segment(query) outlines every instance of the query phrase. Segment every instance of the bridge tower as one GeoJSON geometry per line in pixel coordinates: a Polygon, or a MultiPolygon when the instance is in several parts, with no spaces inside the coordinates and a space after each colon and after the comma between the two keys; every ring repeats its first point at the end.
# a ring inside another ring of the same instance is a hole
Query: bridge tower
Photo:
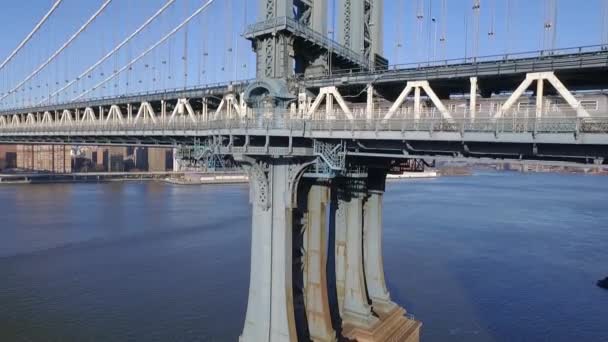
{"type": "MultiPolygon", "coordinates": [[[[320,154],[307,157],[298,157],[288,154],[247,151],[234,157],[248,172],[250,181],[250,201],[252,205],[252,235],[249,295],[245,322],[240,341],[325,341],[330,342],[345,338],[362,341],[397,341],[418,342],[420,323],[404,316],[405,311],[391,300],[384,278],[382,258],[381,227],[382,196],[387,168],[370,169],[364,164],[354,166],[354,172],[349,172],[339,146],[326,146],[320,141],[315,149],[320,154]]],[[[254,118],[278,123],[291,114],[286,109],[303,95],[294,79],[295,75],[322,75],[333,69],[356,68],[367,70],[386,63],[380,56],[382,52],[382,0],[340,0],[340,44],[327,37],[327,0],[259,0],[259,22],[248,27],[244,36],[251,41],[256,55],[256,81],[248,85],[243,95],[245,102],[252,108],[254,118]]]]}
{"type": "Polygon", "coordinates": [[[299,44],[293,32],[301,26],[323,36],[327,36],[327,0],[259,0],[258,18],[259,24],[255,25],[248,30],[249,38],[252,42],[257,59],[256,66],[256,72],[257,78],[274,78],[278,79],[291,77],[295,73],[321,73],[325,71],[326,61],[326,55],[322,48],[309,49],[303,44],[299,44]]]}
{"type": "Polygon", "coordinates": [[[338,0],[338,23],[337,34],[339,43],[364,56],[372,68],[378,68],[387,67],[388,61],[383,57],[383,0],[338,0]]]}
{"type": "Polygon", "coordinates": [[[249,87],[245,93],[245,101],[253,108],[264,106],[284,108],[286,104],[294,101],[299,91],[295,85],[288,83],[297,75],[325,75],[331,70],[348,69],[370,69],[370,58],[381,51],[381,26],[379,17],[381,14],[382,0],[365,0],[361,7],[360,15],[348,16],[353,28],[365,25],[368,29],[360,31],[361,41],[357,43],[345,40],[351,47],[339,43],[328,37],[327,22],[328,5],[327,0],[259,0],[258,22],[248,27],[245,33],[245,38],[249,39],[256,54],[256,82],[249,87]]]}

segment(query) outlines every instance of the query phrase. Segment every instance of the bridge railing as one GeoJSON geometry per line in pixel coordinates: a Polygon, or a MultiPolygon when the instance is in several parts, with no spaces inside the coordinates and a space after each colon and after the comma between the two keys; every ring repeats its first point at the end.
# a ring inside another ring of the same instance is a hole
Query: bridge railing
{"type": "Polygon", "coordinates": [[[311,131],[364,131],[385,132],[389,131],[396,132],[416,132],[420,131],[432,133],[437,132],[475,133],[558,133],[593,132],[608,132],[608,119],[587,122],[574,118],[550,118],[538,120],[531,118],[524,118],[515,120],[511,118],[501,119],[479,119],[472,121],[468,119],[457,119],[426,118],[422,119],[411,119],[367,120],[363,119],[354,120],[309,121],[305,123],[311,131]]]}
{"type": "Polygon", "coordinates": [[[246,132],[253,134],[265,134],[265,132],[275,131],[272,135],[281,130],[300,135],[309,133],[334,131],[359,132],[427,132],[431,134],[436,132],[471,133],[583,133],[608,133],[608,117],[580,118],[573,117],[527,118],[478,118],[473,121],[469,118],[459,119],[426,118],[364,119],[354,119],[317,120],[283,117],[272,118],[234,119],[214,120],[210,121],[183,119],[170,122],[86,122],[31,124],[19,124],[0,127],[0,135],[8,136],[15,135],[73,135],[77,136],[98,135],[124,135],[128,136],[165,135],[210,135],[217,131],[227,131],[239,134],[246,132]],[[259,132],[251,133],[254,129],[259,132]]]}
{"type": "MultiPolygon", "coordinates": [[[[516,61],[519,65],[527,63],[531,66],[535,66],[546,65],[548,60],[555,67],[559,67],[560,65],[567,66],[573,63],[571,60],[563,60],[555,57],[566,56],[585,56],[592,59],[594,54],[598,55],[597,62],[606,62],[606,58],[604,53],[608,52],[608,46],[604,45],[588,45],[590,46],[573,47],[550,50],[541,50],[503,54],[499,54],[475,57],[471,57],[395,64],[389,66],[385,69],[367,70],[354,68],[342,70],[332,70],[331,74],[327,74],[323,76],[309,76],[305,79],[317,79],[334,78],[342,76],[360,76],[374,74],[386,74],[417,70],[421,73],[420,76],[428,77],[432,73],[441,71],[442,67],[453,69],[460,66],[464,69],[477,69],[479,73],[483,73],[484,68],[489,71],[494,71],[496,67],[488,65],[484,66],[484,64],[494,64],[498,62],[507,67],[513,67],[516,61]]],[[[303,78],[305,76],[301,75],[299,77],[303,78]]]]}
{"type": "Polygon", "coordinates": [[[229,87],[243,87],[255,81],[255,79],[243,79],[239,80],[221,82],[209,83],[201,85],[179,87],[169,88],[161,90],[157,89],[137,92],[130,92],[119,96],[113,95],[89,97],[80,101],[69,100],[65,101],[46,101],[30,106],[18,106],[11,108],[1,108],[0,115],[25,113],[28,112],[42,112],[49,109],[49,107],[72,108],[83,108],[91,106],[95,106],[96,102],[110,101],[116,103],[130,102],[137,103],[142,99],[152,97],[160,99],[173,99],[178,98],[180,94],[196,92],[202,92],[210,94],[215,90],[223,90],[229,87]]]}

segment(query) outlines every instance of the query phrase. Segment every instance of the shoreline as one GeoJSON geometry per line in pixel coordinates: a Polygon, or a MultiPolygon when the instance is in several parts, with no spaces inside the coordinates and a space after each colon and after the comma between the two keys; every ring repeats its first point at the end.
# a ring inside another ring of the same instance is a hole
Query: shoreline
{"type": "Polygon", "coordinates": [[[32,173],[22,173],[0,174],[0,185],[57,184],[101,183],[122,182],[133,182],[154,181],[180,185],[220,184],[235,183],[243,183],[248,181],[247,175],[242,172],[234,172],[229,171],[216,173],[204,172],[145,172],[133,173],[121,172],[113,173],[109,172],[89,173],[58,174],[32,173]]]}

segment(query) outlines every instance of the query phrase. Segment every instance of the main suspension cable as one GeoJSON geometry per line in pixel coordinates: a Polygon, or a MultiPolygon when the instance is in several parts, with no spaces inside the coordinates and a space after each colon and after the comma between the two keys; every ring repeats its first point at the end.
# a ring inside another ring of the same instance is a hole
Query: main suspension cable
{"type": "Polygon", "coordinates": [[[199,8],[192,14],[161,39],[155,43],[142,53],[124,66],[116,72],[111,75],[102,81],[98,83],[90,89],[80,94],[76,97],[72,99],[72,101],[76,100],[94,91],[101,86],[110,81],[116,77],[121,73],[143,58],[149,53],[156,48],[161,45],[179,31],[202,12],[206,10],[215,0],[208,0],[204,5],[199,8]]]}
{"type": "Polygon", "coordinates": [[[91,25],[95,20],[108,6],[113,0],[106,0],[98,10],[81,26],[79,30],[74,33],[58,50],[35,70],[16,86],[7,94],[1,97],[0,96],[0,101],[9,96],[9,94],[22,87],[26,83],[34,77],[42,70],[47,66],[60,54],[84,31],[91,25]]]}
{"type": "Polygon", "coordinates": [[[59,6],[63,0],[57,0],[51,8],[45,15],[37,24],[29,34],[21,42],[15,49],[0,65],[0,70],[2,70],[17,54],[32,38],[39,30],[55,11],[59,6]]]}
{"type": "MultiPolygon", "coordinates": [[[[67,89],[80,79],[81,79],[97,68],[100,65],[106,61],[123,47],[127,44],[147,27],[157,18],[168,8],[173,4],[174,4],[176,0],[168,0],[156,13],[147,20],[136,30],[132,34],[126,38],[103,57],[83,72],[75,79],[70,82],[63,87],[58,90],[49,96],[52,97],[63,91],[67,89]]],[[[44,98],[39,104],[45,101],[44,98]]],[[[116,69],[117,65],[113,68],[116,69]]]]}

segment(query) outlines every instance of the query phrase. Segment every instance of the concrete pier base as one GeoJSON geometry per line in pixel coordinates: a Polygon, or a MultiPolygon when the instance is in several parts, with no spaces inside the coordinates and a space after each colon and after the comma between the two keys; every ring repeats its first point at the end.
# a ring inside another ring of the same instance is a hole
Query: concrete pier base
{"type": "Polygon", "coordinates": [[[412,319],[405,317],[405,310],[395,305],[392,310],[386,313],[380,313],[378,322],[369,328],[364,328],[346,323],[343,328],[343,336],[348,339],[360,342],[383,342],[387,341],[396,342],[419,342],[420,338],[420,333],[421,323],[412,319]]]}

